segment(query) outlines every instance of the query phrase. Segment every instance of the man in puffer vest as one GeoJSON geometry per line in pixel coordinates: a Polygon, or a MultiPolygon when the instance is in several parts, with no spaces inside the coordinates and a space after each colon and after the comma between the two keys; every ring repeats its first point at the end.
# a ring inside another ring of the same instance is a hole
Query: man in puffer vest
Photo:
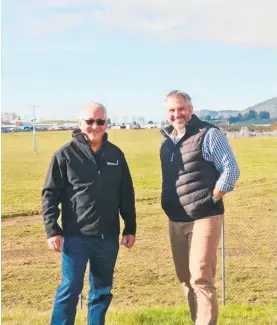
{"type": "Polygon", "coordinates": [[[178,279],[184,286],[185,292],[189,305],[192,320],[197,325],[213,325],[217,324],[218,311],[215,282],[217,248],[219,244],[224,211],[223,196],[228,192],[232,191],[240,173],[236,160],[225,135],[215,126],[199,119],[193,112],[193,108],[190,96],[179,90],[174,90],[167,95],[165,101],[169,125],[161,130],[163,137],[160,153],[162,172],[162,207],[169,219],[169,234],[175,267],[178,279]]]}

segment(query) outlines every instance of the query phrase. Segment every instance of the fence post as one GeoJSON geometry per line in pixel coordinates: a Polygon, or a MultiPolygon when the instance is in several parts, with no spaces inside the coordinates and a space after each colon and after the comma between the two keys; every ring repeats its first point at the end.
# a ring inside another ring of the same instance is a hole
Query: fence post
{"type": "Polygon", "coordinates": [[[222,305],[225,306],[225,244],[224,227],[224,218],[223,216],[221,232],[221,236],[222,240],[221,239],[222,246],[221,253],[222,251],[221,258],[222,262],[221,260],[222,271],[221,269],[222,277],[222,305]]]}

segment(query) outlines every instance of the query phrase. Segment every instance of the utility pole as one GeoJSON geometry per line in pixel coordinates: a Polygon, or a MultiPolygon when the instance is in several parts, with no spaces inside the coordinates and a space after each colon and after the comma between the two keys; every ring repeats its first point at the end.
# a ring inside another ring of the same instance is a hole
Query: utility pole
{"type": "Polygon", "coordinates": [[[35,128],[36,123],[36,119],[35,108],[40,106],[33,105],[32,108],[33,106],[33,121],[32,119],[33,125],[33,149],[35,154],[37,154],[37,150],[36,135],[36,126],[35,128]]]}

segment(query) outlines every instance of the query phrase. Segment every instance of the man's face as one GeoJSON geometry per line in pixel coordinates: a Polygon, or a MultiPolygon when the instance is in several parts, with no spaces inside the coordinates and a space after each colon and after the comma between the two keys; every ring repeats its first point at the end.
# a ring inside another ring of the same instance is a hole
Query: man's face
{"type": "Polygon", "coordinates": [[[186,102],[181,96],[171,96],[166,99],[166,104],[168,120],[171,125],[180,133],[180,132],[184,132],[185,126],[184,128],[185,122],[188,122],[191,118],[193,110],[193,107],[186,102]]]}
{"type": "Polygon", "coordinates": [[[82,117],[79,122],[79,126],[82,132],[86,135],[87,139],[91,142],[95,142],[96,143],[102,141],[102,139],[107,128],[108,123],[105,117],[104,113],[101,108],[96,108],[87,112],[85,116],[82,116],[82,117]],[[104,125],[99,125],[102,124],[104,125]]]}

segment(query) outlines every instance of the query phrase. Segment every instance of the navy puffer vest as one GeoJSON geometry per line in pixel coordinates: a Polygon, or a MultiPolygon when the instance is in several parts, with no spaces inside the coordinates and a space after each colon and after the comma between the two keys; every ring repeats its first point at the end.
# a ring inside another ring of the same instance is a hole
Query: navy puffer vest
{"type": "Polygon", "coordinates": [[[173,130],[172,126],[162,129],[163,141],[160,152],[162,171],[162,207],[169,218],[173,221],[187,222],[211,216],[219,215],[224,213],[224,208],[222,200],[215,204],[212,199],[212,193],[219,176],[219,174],[213,164],[203,159],[202,146],[205,135],[210,128],[215,128],[215,126],[199,119],[196,115],[192,115],[191,119],[186,125],[186,133],[177,144],[174,144],[170,136],[173,130]]]}

